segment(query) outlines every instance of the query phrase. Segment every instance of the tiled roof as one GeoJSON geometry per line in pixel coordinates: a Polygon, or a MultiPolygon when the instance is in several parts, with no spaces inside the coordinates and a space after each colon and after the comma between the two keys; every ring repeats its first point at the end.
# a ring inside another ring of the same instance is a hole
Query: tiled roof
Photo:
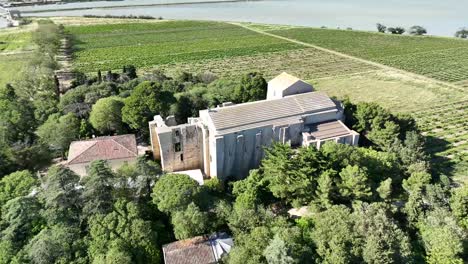
{"type": "Polygon", "coordinates": [[[318,123],[308,126],[310,130],[307,134],[311,136],[316,139],[324,139],[337,137],[346,135],[351,134],[355,133],[354,132],[347,128],[342,122],[338,120],[333,120],[335,121],[331,121],[320,123],[318,123]]]}
{"type": "Polygon", "coordinates": [[[209,241],[206,237],[201,236],[175,242],[163,246],[163,249],[165,264],[209,264],[216,263],[215,256],[209,241]]]}
{"type": "Polygon", "coordinates": [[[286,123],[292,121],[299,121],[303,115],[319,112],[337,110],[337,106],[326,94],[319,92],[310,92],[301,94],[293,95],[278,99],[260,101],[219,108],[211,109],[208,112],[218,135],[236,132],[252,128],[259,127],[270,124],[286,123]]]}
{"type": "Polygon", "coordinates": [[[136,140],[134,135],[121,135],[119,136],[100,137],[83,141],[76,141],[72,142],[69,149],[68,160],[68,165],[74,164],[87,163],[96,160],[109,160],[130,158],[137,157],[138,155],[136,140]]]}

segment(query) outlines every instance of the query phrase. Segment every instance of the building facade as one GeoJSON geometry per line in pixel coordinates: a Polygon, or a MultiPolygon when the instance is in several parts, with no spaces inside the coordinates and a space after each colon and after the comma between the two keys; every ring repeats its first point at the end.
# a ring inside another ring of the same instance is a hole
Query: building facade
{"type": "Polygon", "coordinates": [[[176,125],[171,117],[165,120],[158,116],[149,124],[153,151],[155,159],[160,160],[164,171],[170,172],[199,169],[208,177],[217,177],[224,180],[230,177],[237,179],[241,179],[248,175],[250,170],[259,166],[264,154],[264,148],[269,146],[274,142],[288,144],[294,147],[305,146],[313,146],[319,148],[325,141],[332,141],[352,145],[358,145],[359,134],[347,128],[341,121],[344,117],[341,103],[333,100],[323,93],[319,92],[313,92],[313,87],[302,81],[290,75],[283,73],[268,83],[267,100],[235,105],[231,103],[226,103],[215,108],[200,111],[198,118],[190,118],[187,124],[176,125]]]}

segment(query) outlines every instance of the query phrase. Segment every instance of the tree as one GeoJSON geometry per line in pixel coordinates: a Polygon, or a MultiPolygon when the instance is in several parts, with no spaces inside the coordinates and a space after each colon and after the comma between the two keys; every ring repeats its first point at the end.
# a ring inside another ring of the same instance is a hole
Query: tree
{"type": "Polygon", "coordinates": [[[148,120],[151,120],[155,115],[159,114],[165,117],[169,112],[170,106],[175,100],[172,93],[164,90],[162,90],[161,84],[147,81],[140,84],[134,89],[130,96],[124,100],[125,105],[122,109],[122,120],[128,124],[134,129],[138,129],[146,131],[148,126],[148,120]]]}
{"type": "Polygon", "coordinates": [[[282,199],[292,204],[297,207],[309,203],[312,199],[313,193],[316,185],[315,176],[319,176],[319,172],[322,167],[320,152],[315,148],[309,148],[305,147],[300,149],[298,153],[294,152],[291,147],[283,144],[274,144],[271,148],[266,150],[266,156],[262,163],[262,168],[264,172],[264,177],[269,183],[268,187],[275,197],[282,199]]]}
{"type": "Polygon", "coordinates": [[[236,238],[236,243],[229,254],[228,259],[228,263],[235,264],[251,264],[266,263],[266,260],[263,254],[264,250],[271,240],[272,234],[271,230],[265,226],[259,226],[254,228],[251,232],[247,233],[239,234],[236,238]]]}
{"type": "Polygon", "coordinates": [[[401,230],[385,205],[378,203],[368,204],[364,203],[357,206],[353,215],[355,219],[354,230],[359,236],[354,245],[356,249],[361,248],[363,260],[367,263],[411,263],[412,257],[412,253],[408,236],[401,230]]]}
{"type": "Polygon", "coordinates": [[[94,260],[106,260],[107,263],[114,263],[110,260],[115,257],[112,253],[117,251],[121,252],[119,259],[126,260],[130,257],[132,263],[160,263],[160,251],[158,243],[158,231],[162,232],[164,228],[158,221],[151,222],[144,219],[138,207],[135,203],[120,199],[115,202],[113,211],[107,214],[94,214],[88,221],[90,229],[90,239],[88,252],[92,263],[94,260]],[[161,228],[156,230],[157,225],[161,228]]]}
{"type": "Polygon", "coordinates": [[[316,246],[316,252],[319,257],[318,263],[357,263],[357,253],[353,248],[353,243],[356,239],[356,235],[353,231],[353,223],[351,219],[351,213],[349,209],[341,205],[339,206],[333,206],[326,211],[315,214],[312,218],[314,226],[312,230],[306,230],[310,233],[310,237],[316,246]]]}
{"type": "Polygon", "coordinates": [[[2,208],[2,217],[3,229],[0,234],[2,238],[2,247],[8,247],[10,252],[8,257],[6,256],[8,260],[3,261],[2,263],[9,263],[16,253],[35,235],[40,232],[44,225],[44,221],[40,215],[41,206],[36,197],[33,197],[21,196],[8,201],[2,208]]]}
{"type": "Polygon", "coordinates": [[[155,185],[153,189],[153,203],[157,205],[158,209],[165,213],[169,213],[178,210],[183,210],[192,202],[197,200],[200,190],[199,186],[197,182],[186,175],[180,174],[166,174],[159,179],[155,185]]]}
{"type": "Polygon", "coordinates": [[[432,177],[429,173],[425,172],[415,172],[411,174],[411,176],[407,179],[403,180],[403,182],[402,186],[408,193],[416,192],[422,188],[424,186],[430,183],[432,179],[432,177]]]}
{"type": "Polygon", "coordinates": [[[380,185],[377,189],[377,191],[381,199],[382,199],[385,201],[389,199],[391,197],[392,193],[392,180],[393,179],[389,178],[384,181],[382,181],[380,185]]]}
{"type": "Polygon", "coordinates": [[[401,34],[405,33],[405,29],[401,27],[391,27],[387,28],[387,31],[392,34],[397,34],[401,35],[401,34]]]}
{"type": "Polygon", "coordinates": [[[381,149],[385,151],[389,151],[396,138],[398,138],[400,129],[398,125],[391,121],[387,121],[381,126],[375,123],[372,126],[372,130],[368,133],[367,137],[370,141],[381,149]]]}
{"type": "Polygon", "coordinates": [[[333,178],[335,178],[337,173],[333,170],[328,170],[322,173],[317,181],[317,189],[315,193],[316,197],[313,202],[321,208],[329,208],[333,203],[333,197],[335,190],[335,188],[333,178]]]}
{"type": "Polygon", "coordinates": [[[33,238],[25,248],[26,254],[27,252],[28,263],[38,264],[49,263],[84,263],[87,259],[86,249],[84,241],[80,238],[80,228],[61,225],[56,225],[49,228],[43,229],[40,233],[33,238]]]}
{"type": "Polygon", "coordinates": [[[63,158],[71,142],[79,138],[80,125],[80,121],[75,115],[71,113],[61,116],[57,113],[49,116],[46,122],[39,127],[36,132],[40,140],[44,143],[48,145],[51,150],[59,153],[63,158]]]}
{"type": "Polygon", "coordinates": [[[412,26],[409,30],[409,34],[414,35],[422,35],[427,34],[427,30],[424,27],[416,25],[414,26],[412,26]]]}
{"type": "Polygon", "coordinates": [[[123,67],[123,74],[126,75],[129,79],[133,79],[137,78],[136,67],[132,65],[128,65],[123,67]]]}
{"type": "Polygon", "coordinates": [[[376,25],[378,32],[383,33],[385,33],[387,29],[387,27],[385,25],[378,23],[376,25]]]}
{"type": "Polygon", "coordinates": [[[114,201],[113,193],[115,181],[115,177],[114,174],[108,165],[106,161],[98,160],[91,163],[89,170],[88,176],[84,178],[84,190],[82,194],[84,203],[83,212],[86,217],[97,213],[104,214],[109,213],[112,209],[114,201]]]}
{"type": "Polygon", "coordinates": [[[121,98],[115,97],[106,97],[98,100],[93,106],[91,111],[89,120],[91,124],[95,129],[104,134],[104,133],[121,132],[123,128],[122,119],[122,108],[125,106],[121,98]]]}
{"type": "Polygon", "coordinates": [[[468,38],[468,29],[466,28],[462,28],[455,33],[455,37],[464,39],[468,38]]]}
{"type": "Polygon", "coordinates": [[[280,237],[277,233],[274,237],[264,251],[264,255],[268,263],[269,264],[293,264],[298,263],[290,254],[289,249],[286,244],[280,237]]]}
{"type": "Polygon", "coordinates": [[[34,187],[36,187],[38,182],[36,178],[28,171],[24,170],[25,171],[18,171],[10,174],[4,177],[0,181],[0,208],[8,201],[15,198],[27,195],[32,191],[34,187]]]}
{"type": "Polygon", "coordinates": [[[360,168],[354,164],[354,166],[348,165],[347,167],[343,168],[339,174],[341,179],[341,181],[338,186],[340,192],[343,197],[352,199],[353,200],[365,200],[371,197],[372,193],[369,186],[368,181],[368,176],[365,170],[360,168]]]}
{"type": "Polygon", "coordinates": [[[463,231],[456,223],[456,221],[449,211],[441,208],[438,208],[433,211],[429,212],[423,221],[419,225],[420,232],[424,246],[427,255],[426,260],[428,264],[441,264],[464,263],[460,255],[463,251],[463,239],[466,237],[463,231]]]}
{"type": "Polygon", "coordinates": [[[200,210],[192,201],[185,210],[177,211],[173,213],[171,221],[174,227],[174,232],[176,239],[180,240],[190,238],[195,236],[204,234],[207,231],[208,217],[206,213],[200,211],[200,210]]]}
{"type": "Polygon", "coordinates": [[[257,101],[259,100],[263,100],[266,98],[267,90],[267,83],[262,74],[258,73],[250,73],[243,76],[239,85],[235,88],[234,93],[234,97],[236,102],[240,103],[257,101]]]}
{"type": "Polygon", "coordinates": [[[14,89],[11,85],[7,85],[4,87],[0,87],[0,143],[9,144],[19,141],[31,141],[33,134],[33,130],[35,126],[35,121],[34,114],[29,102],[17,96],[17,95],[14,89]]]}
{"type": "Polygon", "coordinates": [[[451,198],[450,205],[454,215],[457,219],[459,223],[463,228],[468,229],[468,185],[464,185],[454,190],[451,198]]]}
{"type": "Polygon", "coordinates": [[[45,177],[40,196],[44,203],[45,210],[44,215],[50,225],[61,223],[68,225],[78,224],[81,211],[81,190],[79,187],[79,176],[67,168],[60,166],[52,166],[45,177]]]}

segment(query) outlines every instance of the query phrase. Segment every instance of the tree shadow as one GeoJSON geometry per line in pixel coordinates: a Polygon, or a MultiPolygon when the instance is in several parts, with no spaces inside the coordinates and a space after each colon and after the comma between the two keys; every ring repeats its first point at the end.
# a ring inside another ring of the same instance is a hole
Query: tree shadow
{"type": "Polygon", "coordinates": [[[436,177],[438,181],[442,175],[444,175],[450,178],[454,177],[453,173],[455,169],[455,162],[449,158],[444,156],[436,155],[450,149],[452,146],[450,142],[444,139],[432,136],[425,136],[426,146],[425,150],[429,155],[431,162],[431,171],[432,175],[436,177]]]}

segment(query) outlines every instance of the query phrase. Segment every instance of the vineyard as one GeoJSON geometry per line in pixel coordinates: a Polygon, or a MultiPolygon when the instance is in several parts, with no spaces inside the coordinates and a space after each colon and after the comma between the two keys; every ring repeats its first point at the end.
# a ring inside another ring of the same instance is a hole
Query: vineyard
{"type": "Polygon", "coordinates": [[[274,34],[334,50],[357,57],[362,58],[397,68],[434,78],[442,81],[453,82],[462,82],[468,79],[468,42],[456,39],[435,37],[415,37],[344,30],[314,29],[316,28],[293,28],[295,29],[278,30],[268,31],[274,34]]]}
{"type": "Polygon", "coordinates": [[[450,175],[454,175],[456,180],[468,184],[468,121],[467,117],[468,107],[468,100],[458,102],[435,106],[417,113],[415,115],[422,130],[427,139],[428,149],[434,159],[435,169],[440,172],[450,175]]]}
{"type": "Polygon", "coordinates": [[[306,48],[302,49],[258,54],[249,56],[241,56],[219,59],[171,64],[165,65],[159,68],[169,73],[174,70],[181,69],[191,72],[211,72],[221,77],[225,77],[238,76],[252,71],[261,72],[266,79],[270,79],[285,71],[304,80],[309,80],[339,76],[359,73],[376,70],[376,67],[349,59],[324,52],[311,48],[306,48]]]}
{"type": "Polygon", "coordinates": [[[156,66],[169,64],[231,58],[233,57],[255,55],[263,53],[297,49],[301,46],[289,42],[261,35],[237,26],[224,23],[209,22],[175,21],[155,23],[134,23],[111,25],[68,26],[67,31],[73,36],[74,46],[74,68],[86,72],[95,72],[99,70],[105,70],[120,69],[123,65],[131,64],[141,68],[148,68],[156,66]]]}

